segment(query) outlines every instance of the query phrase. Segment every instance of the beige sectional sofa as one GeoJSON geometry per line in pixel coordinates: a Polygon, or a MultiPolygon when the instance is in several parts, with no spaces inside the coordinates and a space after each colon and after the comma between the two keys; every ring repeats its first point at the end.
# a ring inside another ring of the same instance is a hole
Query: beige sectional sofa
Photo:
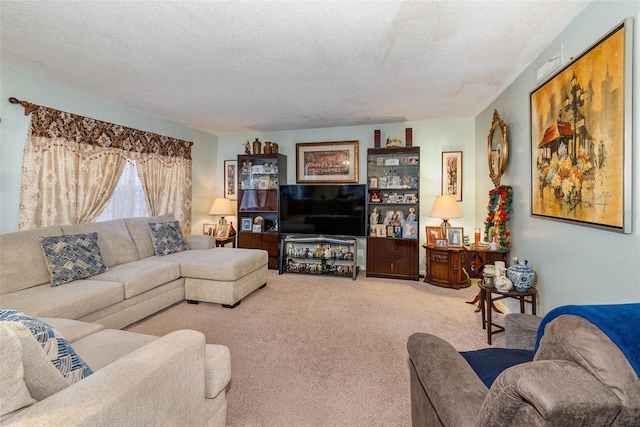
{"type": "Polygon", "coordinates": [[[108,328],[120,329],[184,299],[222,304],[229,307],[235,306],[248,294],[266,284],[268,271],[268,254],[262,250],[215,247],[215,240],[209,236],[183,235],[190,250],[156,257],[148,223],[172,221],[173,216],[166,216],[121,219],[97,223],[55,226],[0,235],[0,307],[19,310],[33,316],[65,318],[101,324],[108,328]],[[38,237],[97,232],[100,251],[108,270],[102,274],[51,288],[49,273],[38,237]]]}
{"type": "MultiPolygon", "coordinates": [[[[195,425],[225,426],[226,422],[226,403],[225,390],[230,380],[230,355],[227,347],[205,343],[204,335],[198,331],[182,330],[158,337],[119,330],[182,300],[211,302],[234,308],[247,295],[266,284],[268,255],[264,250],[215,247],[215,240],[208,236],[183,235],[188,250],[157,257],[148,224],[174,221],[171,215],[144,218],[130,218],[90,224],[55,226],[0,235],[0,308],[17,311],[43,320],[57,330],[94,372],[85,378],[0,418],[0,425],[103,426],[144,425],[195,425]],[[97,232],[97,245],[108,270],[93,276],[52,287],[50,275],[39,237],[92,233],[97,232]]],[[[22,361],[33,359],[23,346],[22,361]]],[[[35,353],[42,353],[37,342],[35,353]]]]}

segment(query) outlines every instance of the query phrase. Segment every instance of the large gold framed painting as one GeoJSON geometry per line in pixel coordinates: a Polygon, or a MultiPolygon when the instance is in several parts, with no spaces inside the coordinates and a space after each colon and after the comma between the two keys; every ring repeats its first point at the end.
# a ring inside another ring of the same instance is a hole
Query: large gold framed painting
{"type": "Polygon", "coordinates": [[[530,93],[532,169],[531,216],[568,222],[625,233],[631,233],[632,133],[631,74],[632,60],[632,19],[627,19],[566,65],[530,93]]]}

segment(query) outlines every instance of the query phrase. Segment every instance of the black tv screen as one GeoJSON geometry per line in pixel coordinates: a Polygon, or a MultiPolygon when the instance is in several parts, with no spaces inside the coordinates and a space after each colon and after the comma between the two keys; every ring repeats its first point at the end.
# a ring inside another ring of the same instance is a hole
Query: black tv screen
{"type": "Polygon", "coordinates": [[[281,234],[297,234],[349,236],[365,236],[365,214],[366,186],[362,184],[310,184],[308,185],[280,185],[279,230],[281,234]]]}

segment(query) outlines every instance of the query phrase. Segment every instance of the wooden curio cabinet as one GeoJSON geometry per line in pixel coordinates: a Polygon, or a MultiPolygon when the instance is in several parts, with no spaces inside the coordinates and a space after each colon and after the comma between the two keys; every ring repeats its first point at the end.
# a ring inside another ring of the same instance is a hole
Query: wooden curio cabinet
{"type": "Polygon", "coordinates": [[[367,179],[368,191],[367,217],[368,223],[366,276],[415,280],[419,280],[419,169],[420,147],[388,147],[367,149],[367,179]]]}
{"type": "Polygon", "coordinates": [[[278,245],[279,241],[278,226],[279,194],[279,185],[286,184],[286,156],[281,154],[238,155],[238,216],[239,220],[238,241],[238,247],[242,248],[265,249],[269,254],[268,265],[270,269],[278,269],[278,245]]]}

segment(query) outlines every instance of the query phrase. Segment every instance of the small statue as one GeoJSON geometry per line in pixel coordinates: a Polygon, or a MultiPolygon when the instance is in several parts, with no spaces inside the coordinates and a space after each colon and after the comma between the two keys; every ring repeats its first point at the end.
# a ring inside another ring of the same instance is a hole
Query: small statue
{"type": "Polygon", "coordinates": [[[244,152],[247,156],[248,155],[252,154],[251,150],[251,146],[249,140],[247,140],[247,141],[244,145],[244,152]]]}
{"type": "Polygon", "coordinates": [[[416,219],[415,208],[409,208],[409,213],[407,216],[406,220],[409,221],[415,221],[416,219]]]}
{"type": "Polygon", "coordinates": [[[370,215],[370,233],[372,236],[375,235],[376,231],[376,226],[378,223],[379,216],[378,209],[379,208],[375,207],[374,208],[370,215]]]}
{"type": "Polygon", "coordinates": [[[386,215],[385,213],[385,218],[383,222],[384,225],[393,225],[392,223],[392,219],[394,215],[394,211],[392,210],[387,210],[386,215]]]}

